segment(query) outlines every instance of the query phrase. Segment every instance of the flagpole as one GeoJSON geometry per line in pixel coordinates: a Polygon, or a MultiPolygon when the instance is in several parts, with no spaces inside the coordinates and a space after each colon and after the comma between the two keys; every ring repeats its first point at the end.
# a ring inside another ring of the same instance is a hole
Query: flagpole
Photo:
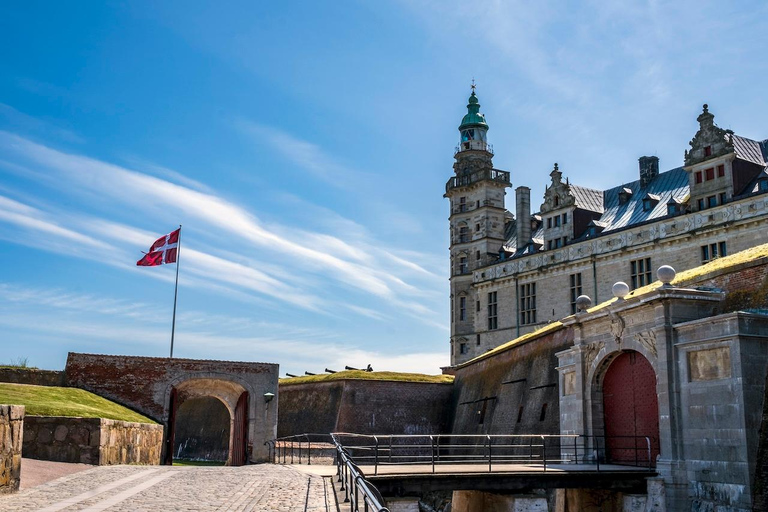
{"type": "Polygon", "coordinates": [[[175,327],[176,311],[178,288],[179,265],[180,259],[181,237],[181,224],[179,227],[179,235],[177,248],[176,261],[176,278],[175,282],[174,303],[173,309],[172,328],[170,351],[170,358],[174,357],[173,356],[173,351],[175,332],[175,327]]]}

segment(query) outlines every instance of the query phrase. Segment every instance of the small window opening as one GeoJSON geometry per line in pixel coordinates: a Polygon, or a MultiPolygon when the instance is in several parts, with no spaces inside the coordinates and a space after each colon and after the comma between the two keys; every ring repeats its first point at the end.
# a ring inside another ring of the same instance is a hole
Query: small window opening
{"type": "Polygon", "coordinates": [[[712,154],[712,146],[710,145],[711,146],[707,146],[704,148],[704,152],[705,156],[711,156],[712,154]]]}
{"type": "Polygon", "coordinates": [[[539,421],[544,421],[546,416],[547,407],[547,403],[544,403],[541,409],[539,421]]]}
{"type": "Polygon", "coordinates": [[[523,410],[524,410],[523,406],[520,406],[519,409],[517,417],[516,423],[521,423],[522,418],[523,414],[523,410]]]}

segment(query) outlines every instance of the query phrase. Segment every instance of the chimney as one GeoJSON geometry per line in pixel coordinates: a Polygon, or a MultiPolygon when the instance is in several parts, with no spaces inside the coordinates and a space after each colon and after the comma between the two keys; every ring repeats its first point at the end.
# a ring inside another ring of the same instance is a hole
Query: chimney
{"type": "Polygon", "coordinates": [[[643,187],[649,184],[659,173],[659,158],[655,156],[643,156],[639,158],[639,166],[641,186],[643,187]]]}
{"type": "Polygon", "coordinates": [[[531,240],[530,202],[530,188],[523,186],[516,187],[516,224],[517,246],[518,251],[524,248],[531,240]]]}

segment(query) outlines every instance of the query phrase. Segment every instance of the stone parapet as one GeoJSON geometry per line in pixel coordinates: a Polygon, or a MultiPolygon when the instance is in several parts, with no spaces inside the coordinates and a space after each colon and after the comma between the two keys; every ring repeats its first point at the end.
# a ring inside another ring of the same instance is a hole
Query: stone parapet
{"type": "Polygon", "coordinates": [[[23,452],[25,457],[52,461],[101,465],[124,464],[144,464],[155,465],[160,463],[163,440],[163,427],[159,425],[127,422],[100,418],[86,418],[27,416],[24,428],[23,452]]]}
{"type": "Polygon", "coordinates": [[[12,368],[0,368],[0,382],[7,383],[60,387],[65,385],[65,375],[63,371],[47,370],[43,370],[32,368],[10,367],[12,368]]]}
{"type": "Polygon", "coordinates": [[[20,478],[23,429],[25,410],[24,406],[14,405],[0,405],[0,494],[15,492],[19,489],[20,478]]]}

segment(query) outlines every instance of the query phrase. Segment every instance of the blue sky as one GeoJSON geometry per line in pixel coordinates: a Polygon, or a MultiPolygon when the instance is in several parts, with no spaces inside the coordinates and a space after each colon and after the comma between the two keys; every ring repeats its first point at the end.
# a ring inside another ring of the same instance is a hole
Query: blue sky
{"type": "Polygon", "coordinates": [[[0,334],[3,363],[24,358],[37,367],[62,369],[68,351],[164,356],[168,354],[174,267],[136,268],[134,263],[156,238],[183,223],[176,357],[278,362],[283,374],[371,364],[377,369],[436,372],[448,362],[448,204],[442,196],[473,76],[489,124],[497,168],[511,171],[513,184],[531,186],[534,205],[538,204],[554,161],[572,182],[600,189],[635,180],[639,155],[658,154],[663,170],[679,166],[704,102],[708,103],[720,126],[757,140],[768,137],[765,85],[768,75],[765,2],[468,2],[434,1],[255,2],[22,2],[6,8],[0,22],[0,334]]]}

